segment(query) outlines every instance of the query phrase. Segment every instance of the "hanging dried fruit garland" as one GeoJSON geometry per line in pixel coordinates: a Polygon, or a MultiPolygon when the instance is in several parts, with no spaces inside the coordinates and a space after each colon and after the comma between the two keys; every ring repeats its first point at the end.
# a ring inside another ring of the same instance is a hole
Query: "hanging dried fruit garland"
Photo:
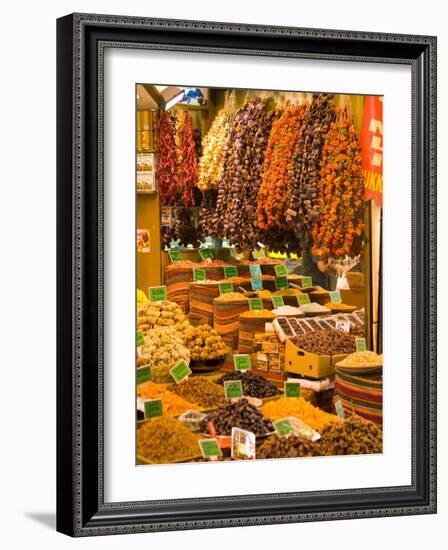
{"type": "Polygon", "coordinates": [[[177,181],[183,205],[187,207],[194,206],[194,199],[193,192],[198,179],[198,159],[191,115],[185,109],[180,116],[178,134],[178,174],[177,181]]]}
{"type": "Polygon", "coordinates": [[[228,239],[231,244],[241,248],[255,247],[258,240],[258,228],[256,211],[255,207],[257,200],[266,149],[272,123],[276,115],[275,111],[269,110],[265,101],[259,98],[249,99],[238,112],[232,125],[224,151],[223,169],[220,176],[217,203],[214,219],[215,225],[222,236],[228,239]]]}
{"type": "Polygon", "coordinates": [[[308,249],[312,246],[311,228],[319,216],[319,206],[317,201],[322,149],[326,135],[334,118],[335,114],[332,100],[334,96],[325,94],[314,94],[310,105],[303,118],[302,129],[295,148],[292,158],[290,176],[290,198],[287,213],[287,220],[297,239],[297,247],[299,251],[308,249]]]}
{"type": "Polygon", "coordinates": [[[282,228],[286,227],[286,211],[289,198],[289,175],[291,168],[292,155],[297,141],[299,137],[302,120],[305,112],[305,105],[293,106],[287,103],[281,116],[273,122],[266,152],[262,176],[262,180],[258,194],[257,205],[257,212],[258,226],[262,229],[267,229],[275,227],[282,228]]]}
{"type": "Polygon", "coordinates": [[[157,127],[157,136],[158,148],[156,178],[161,205],[176,205],[177,174],[176,143],[176,125],[175,120],[167,111],[161,111],[157,127]]]}
{"type": "Polygon", "coordinates": [[[323,146],[320,176],[318,187],[318,203],[320,214],[319,220],[312,227],[313,246],[313,253],[338,258],[348,255],[355,256],[361,251],[364,222],[364,194],[360,145],[349,112],[346,108],[338,111],[336,120],[332,123],[323,146]]]}

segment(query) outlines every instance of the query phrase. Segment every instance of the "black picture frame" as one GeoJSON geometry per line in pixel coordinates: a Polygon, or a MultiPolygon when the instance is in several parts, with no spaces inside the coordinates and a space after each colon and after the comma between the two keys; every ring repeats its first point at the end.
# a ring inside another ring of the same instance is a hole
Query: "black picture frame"
{"type": "Polygon", "coordinates": [[[57,530],[72,536],[81,536],[219,527],[432,513],[436,512],[436,37],[174,20],[87,14],[73,14],[57,20],[57,326],[57,530]],[[410,486],[381,488],[207,498],[153,502],[130,502],[104,503],[102,472],[103,334],[103,273],[102,90],[104,48],[111,46],[125,48],[149,48],[258,55],[405,64],[412,67],[412,251],[412,373],[412,482],[410,486]]]}

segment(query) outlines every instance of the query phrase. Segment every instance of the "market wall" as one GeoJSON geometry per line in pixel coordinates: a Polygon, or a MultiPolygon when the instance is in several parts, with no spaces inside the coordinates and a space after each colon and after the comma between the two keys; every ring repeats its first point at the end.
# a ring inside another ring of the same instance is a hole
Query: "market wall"
{"type": "MultiPolygon", "coordinates": [[[[0,231],[2,238],[2,335],[1,358],[4,390],[0,401],[3,443],[1,476],[2,542],[5,547],[45,549],[86,548],[104,549],[145,547],[189,550],[209,546],[218,549],[235,547],[269,549],[292,545],[306,548],[363,549],[389,548],[397,543],[408,550],[442,546],[448,517],[448,471],[444,466],[448,459],[448,440],[444,434],[448,419],[447,407],[439,406],[440,443],[439,448],[439,515],[293,525],[111,537],[74,541],[54,532],[55,489],[55,234],[55,18],[74,11],[243,22],[268,24],[439,35],[439,153],[442,160],[439,167],[439,208],[448,203],[448,167],[443,161],[444,151],[448,150],[448,108],[444,98],[448,96],[448,38],[444,3],[439,0],[396,2],[381,0],[370,3],[349,0],[343,3],[326,0],[312,4],[268,0],[244,3],[240,0],[222,2],[194,3],[177,0],[161,3],[138,0],[85,0],[38,3],[27,1],[6,4],[3,9],[1,110],[2,136],[2,173],[0,231]],[[33,323],[24,322],[29,303],[34,311],[33,323]]],[[[443,340],[440,345],[439,387],[442,393],[448,382],[448,370],[444,368],[443,340]]],[[[440,212],[439,233],[442,242],[448,232],[448,218],[440,212]]],[[[439,291],[439,312],[448,310],[448,293],[439,291]]],[[[440,274],[445,273],[448,266],[441,241],[440,274]]],[[[448,326],[441,314],[439,326],[441,338],[448,332],[448,326]]]]}

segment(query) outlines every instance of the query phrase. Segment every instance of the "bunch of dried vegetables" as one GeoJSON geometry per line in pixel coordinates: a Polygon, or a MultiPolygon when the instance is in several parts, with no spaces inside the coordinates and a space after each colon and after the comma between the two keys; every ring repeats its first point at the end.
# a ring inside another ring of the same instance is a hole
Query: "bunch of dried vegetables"
{"type": "Polygon", "coordinates": [[[364,222],[364,191],[360,147],[355,129],[348,108],[338,110],[336,119],[332,124],[326,137],[322,155],[320,178],[318,185],[318,202],[320,217],[314,224],[312,228],[313,246],[313,253],[338,258],[348,255],[355,256],[361,251],[364,222]]]}
{"type": "Polygon", "coordinates": [[[290,194],[286,220],[292,229],[297,240],[297,249],[310,249],[312,243],[311,228],[319,218],[318,187],[320,176],[322,150],[326,135],[335,116],[335,111],[333,105],[333,96],[326,94],[314,94],[310,105],[304,114],[301,131],[292,156],[290,175],[290,194]]]}
{"type": "Polygon", "coordinates": [[[267,144],[272,124],[276,116],[276,112],[269,109],[265,101],[257,97],[248,100],[238,112],[230,130],[228,139],[223,151],[223,167],[218,184],[218,194],[215,213],[212,220],[217,236],[225,236],[232,245],[243,248],[254,247],[258,240],[258,228],[256,210],[255,206],[261,181],[261,176],[267,144]]]}
{"type": "Polygon", "coordinates": [[[158,149],[156,179],[161,205],[172,205],[176,204],[177,177],[176,138],[176,125],[175,120],[169,112],[161,111],[157,127],[157,137],[158,149]]]}
{"type": "Polygon", "coordinates": [[[187,207],[194,206],[194,199],[193,192],[198,179],[198,160],[196,144],[195,140],[191,115],[185,109],[181,114],[179,120],[177,141],[178,143],[178,166],[177,183],[179,188],[180,196],[183,205],[187,207]]]}

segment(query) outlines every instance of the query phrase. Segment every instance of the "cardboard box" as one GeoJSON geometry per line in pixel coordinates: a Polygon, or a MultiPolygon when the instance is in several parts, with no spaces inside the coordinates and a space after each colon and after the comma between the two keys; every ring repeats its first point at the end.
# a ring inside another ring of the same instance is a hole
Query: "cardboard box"
{"type": "Polygon", "coordinates": [[[288,338],[286,342],[285,361],[284,371],[288,373],[292,373],[315,379],[323,378],[334,375],[336,363],[346,358],[348,354],[331,355],[319,355],[305,351],[292,343],[288,338]]]}

